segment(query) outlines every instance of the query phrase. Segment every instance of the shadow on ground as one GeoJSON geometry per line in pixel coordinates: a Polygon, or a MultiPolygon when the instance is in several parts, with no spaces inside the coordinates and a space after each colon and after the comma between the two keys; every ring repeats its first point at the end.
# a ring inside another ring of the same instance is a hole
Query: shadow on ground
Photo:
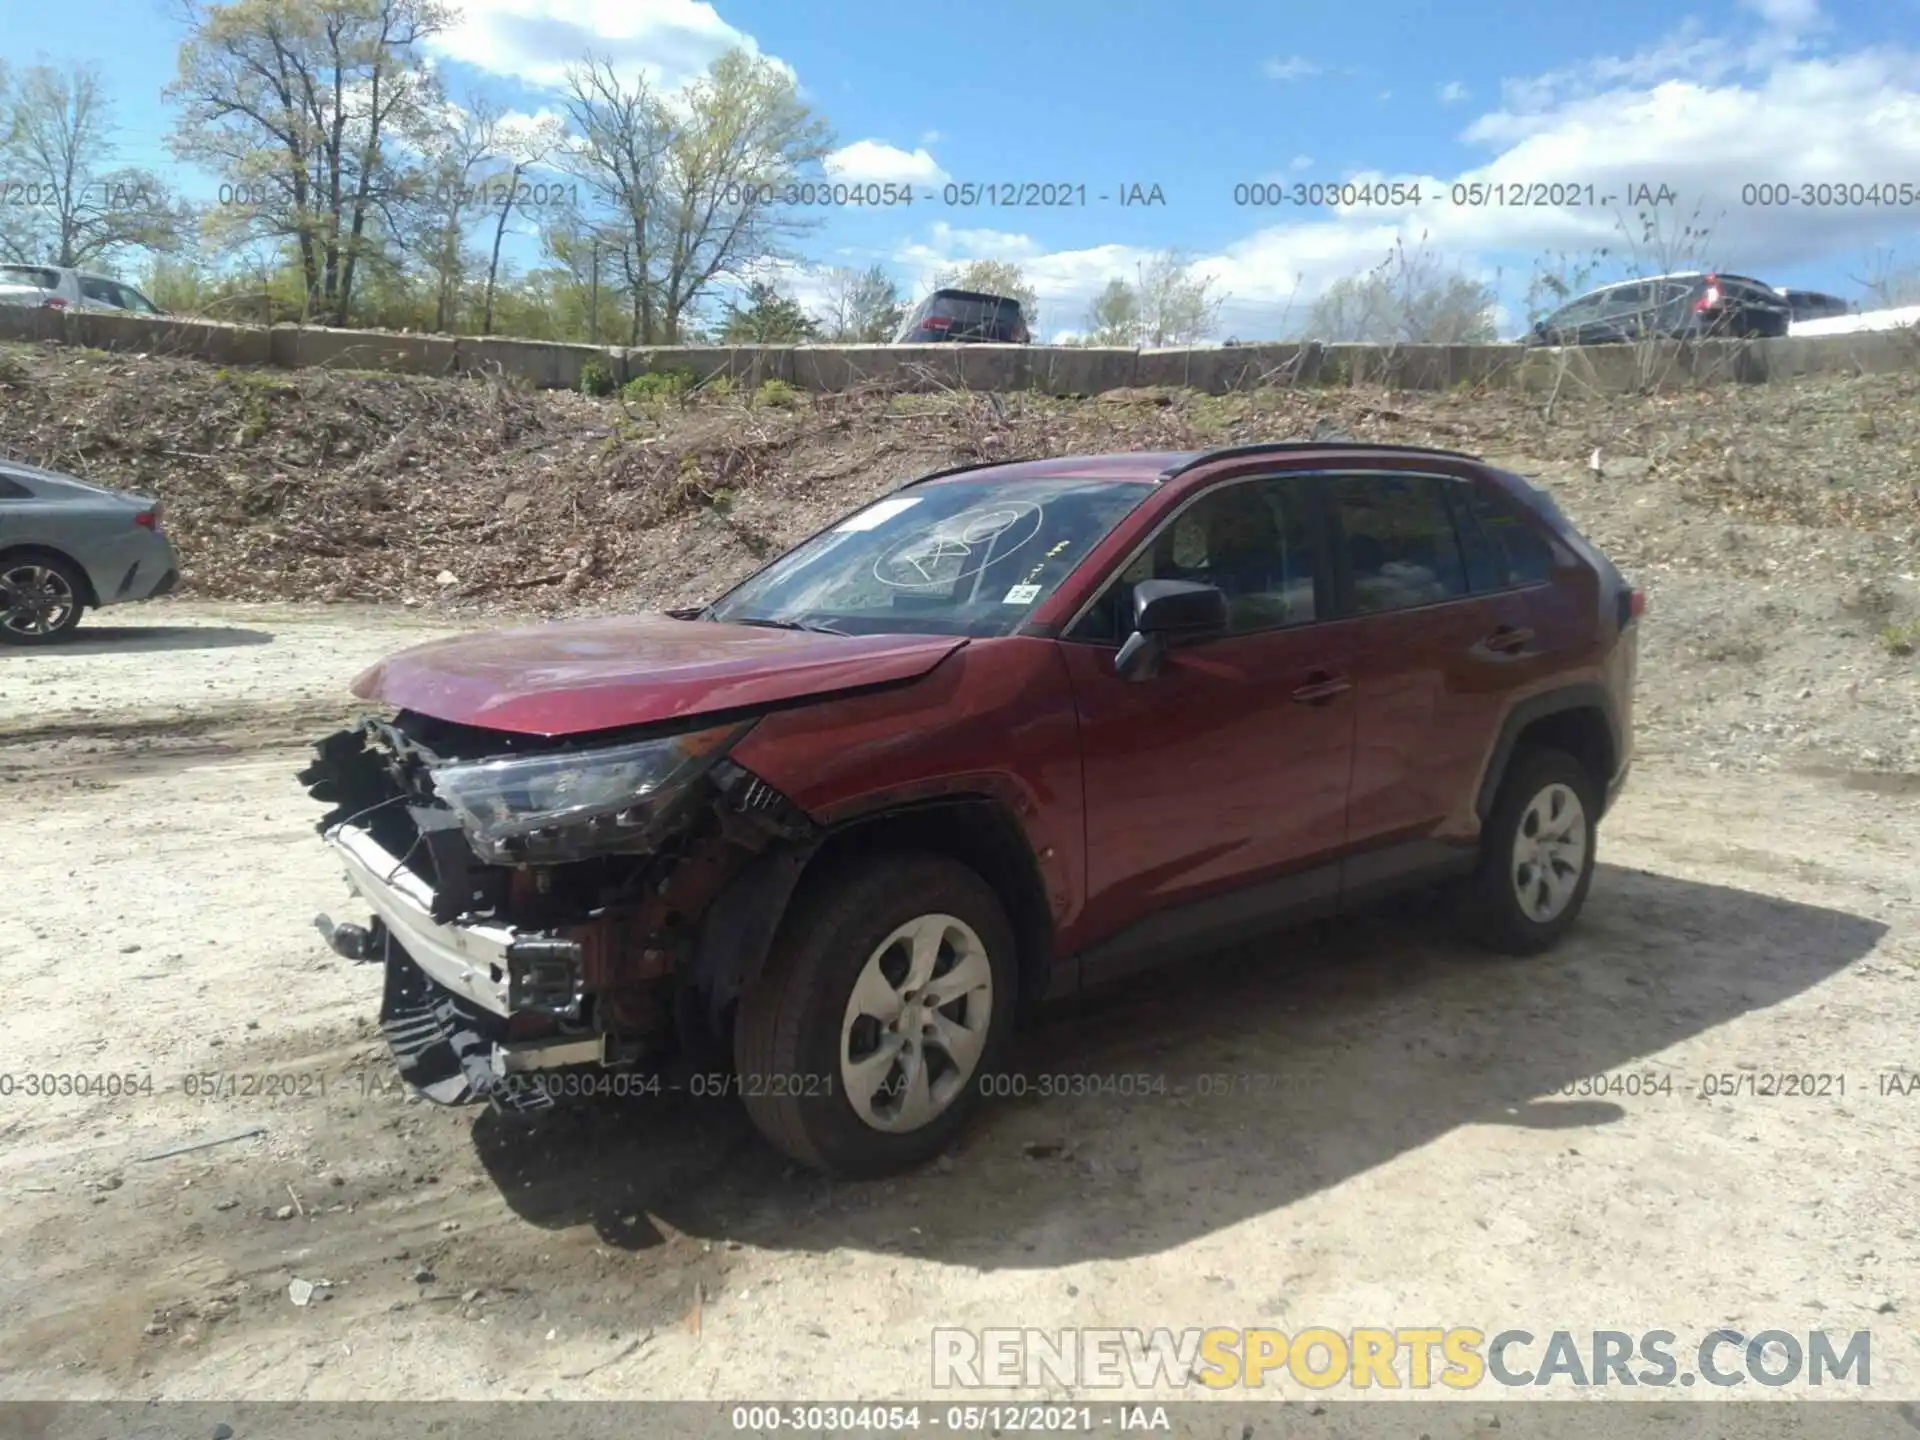
{"type": "Polygon", "coordinates": [[[52,645],[28,647],[6,647],[0,654],[6,655],[68,657],[83,655],[152,652],[225,648],[270,644],[276,637],[269,631],[223,626],[89,626],[76,629],[73,639],[52,645]]]}
{"type": "MultiPolygon", "coordinates": [[[[1472,1123],[1575,1130],[1621,1119],[1621,1105],[1571,1089],[1587,1076],[1648,1068],[1643,1057],[1807,990],[1870,952],[1887,927],[1847,913],[1621,867],[1602,865],[1583,921],[1556,952],[1526,961],[1487,957],[1450,939],[1430,902],[1275,939],[1137,981],[1024,1033],[1016,1059],[1028,1094],[989,1102],[945,1166],[875,1185],[836,1182],[793,1167],[760,1141],[736,1102],[669,1097],[616,1101],[530,1125],[485,1114],[472,1132],[481,1162],[519,1216],[545,1229],[591,1225],[608,1245],[640,1250],[661,1238],[650,1218],[695,1237],[780,1249],[863,1248],[991,1268],[1037,1267],[1154,1253],[1287,1205],[1472,1123]],[[1065,1075],[1080,1093],[1039,1097],[1044,1077],[1065,1075]],[[1232,1187],[1205,1181],[1230,1165],[1232,1187]]],[[[1625,1103],[1681,1105],[1687,1077],[1673,1075],[1673,1093],[1625,1103]]]]}

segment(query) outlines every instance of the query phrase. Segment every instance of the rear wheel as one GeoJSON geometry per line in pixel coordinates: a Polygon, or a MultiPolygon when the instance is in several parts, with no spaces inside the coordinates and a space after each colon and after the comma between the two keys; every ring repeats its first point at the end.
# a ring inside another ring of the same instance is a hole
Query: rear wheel
{"type": "Polygon", "coordinates": [[[1009,1040],[1017,975],[1011,926],[994,891],[974,872],[941,856],[858,861],[834,874],[785,923],[774,953],[743,1001],[735,1030],[735,1063],[747,1111],[767,1139],[798,1162],[850,1177],[876,1178],[925,1163],[948,1145],[978,1101],[982,1080],[999,1068],[1009,1040]]]}
{"type": "Polygon", "coordinates": [[[1598,796],[1592,775],[1573,755],[1540,747],[1517,756],[1502,784],[1482,836],[1479,864],[1461,894],[1460,916],[1465,933],[1480,944],[1505,954],[1530,955],[1549,949],[1578,918],[1590,886],[1595,863],[1598,796]]]}
{"type": "Polygon", "coordinates": [[[53,555],[27,554],[0,559],[0,643],[25,646],[55,643],[65,638],[78,624],[84,608],[84,580],[74,565],[53,555]]]}

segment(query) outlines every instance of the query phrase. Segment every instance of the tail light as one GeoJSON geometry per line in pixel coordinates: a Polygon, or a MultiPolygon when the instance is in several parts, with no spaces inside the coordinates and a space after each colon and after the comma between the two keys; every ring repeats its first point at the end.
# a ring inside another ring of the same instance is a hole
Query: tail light
{"type": "Polygon", "coordinates": [[[142,511],[134,516],[134,523],[139,526],[148,530],[157,535],[162,532],[162,522],[160,506],[150,510],[142,511]]]}
{"type": "Polygon", "coordinates": [[[51,296],[43,300],[42,308],[59,311],[66,309],[68,303],[63,297],[51,296]]]}
{"type": "Polygon", "coordinates": [[[1695,312],[1703,312],[1720,304],[1722,295],[1716,276],[1708,276],[1705,292],[1695,303],[1694,308],[1695,312]]]}
{"type": "Polygon", "coordinates": [[[927,316],[922,323],[922,328],[933,331],[945,332],[951,329],[953,322],[950,317],[940,316],[927,316]]]}
{"type": "Polygon", "coordinates": [[[1619,591],[1617,603],[1619,628],[1623,630],[1636,621],[1643,615],[1645,608],[1645,592],[1637,587],[1619,591]]]}

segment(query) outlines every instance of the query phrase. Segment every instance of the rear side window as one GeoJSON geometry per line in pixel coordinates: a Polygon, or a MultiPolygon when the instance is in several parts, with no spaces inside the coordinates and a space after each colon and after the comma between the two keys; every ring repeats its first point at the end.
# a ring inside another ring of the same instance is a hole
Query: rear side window
{"type": "Polygon", "coordinates": [[[1337,477],[1334,487],[1335,504],[1344,536],[1355,612],[1363,614],[1417,607],[1441,602],[1468,594],[1466,567],[1445,494],[1449,482],[1433,476],[1366,475],[1337,477]]]}
{"type": "Polygon", "coordinates": [[[0,284],[24,285],[47,290],[58,289],[59,279],[57,272],[48,268],[17,265],[0,266],[0,284]]]}
{"type": "Polygon", "coordinates": [[[1474,485],[1463,485],[1454,494],[1461,505],[1463,532],[1471,558],[1472,586],[1475,591],[1514,588],[1549,581],[1557,563],[1551,545],[1514,505],[1474,485]]]}
{"type": "Polygon", "coordinates": [[[97,303],[120,307],[121,303],[117,285],[109,281],[93,277],[82,276],[79,281],[81,294],[87,300],[97,303]]]}
{"type": "Polygon", "coordinates": [[[33,498],[32,493],[25,486],[5,475],[0,475],[0,500],[33,498]]]}

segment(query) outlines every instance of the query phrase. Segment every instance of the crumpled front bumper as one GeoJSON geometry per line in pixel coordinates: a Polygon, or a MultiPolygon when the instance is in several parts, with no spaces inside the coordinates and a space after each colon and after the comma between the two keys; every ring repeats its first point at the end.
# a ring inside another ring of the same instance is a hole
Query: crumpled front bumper
{"type": "Polygon", "coordinates": [[[379,1020],[402,1078],[433,1101],[451,1106],[486,1101],[501,1109],[520,1112],[550,1108],[554,1100],[537,1072],[606,1062],[605,1037],[597,1034],[515,1041],[509,1038],[509,1019],[522,1008],[515,979],[525,980],[528,967],[513,952],[531,939],[544,946],[553,943],[501,925],[444,923],[432,919],[433,888],[362,827],[350,823],[333,826],[324,837],[345,863],[349,884],[374,913],[372,925],[346,945],[337,937],[350,928],[321,924],[337,951],[385,964],[385,985],[379,1020]]]}

